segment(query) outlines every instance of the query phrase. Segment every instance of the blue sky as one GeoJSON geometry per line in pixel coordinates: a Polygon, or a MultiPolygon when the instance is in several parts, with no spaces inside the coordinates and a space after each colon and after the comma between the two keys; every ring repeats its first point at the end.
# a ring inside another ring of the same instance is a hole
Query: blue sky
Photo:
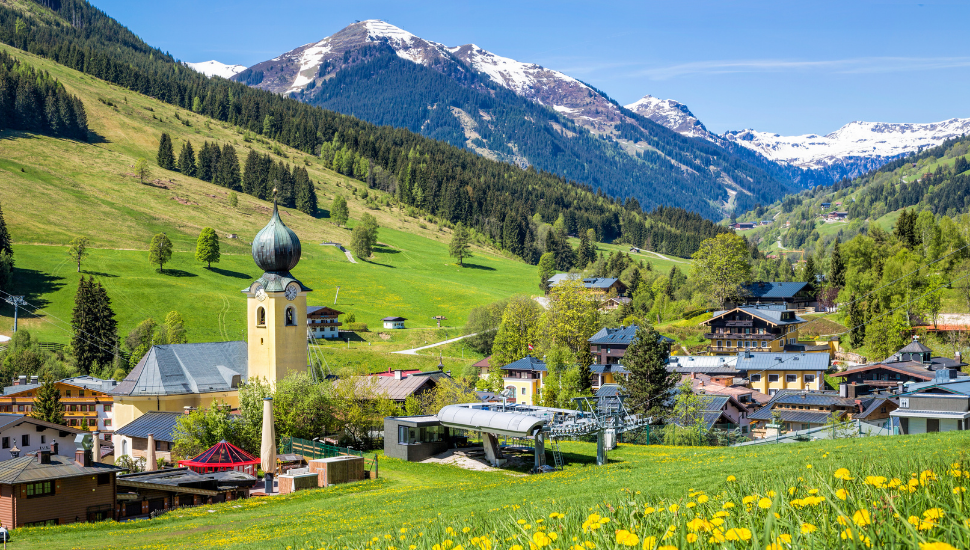
{"type": "Polygon", "coordinates": [[[784,0],[756,2],[730,0],[663,2],[496,1],[404,2],[365,0],[341,1],[278,1],[234,0],[144,2],[128,0],[92,0],[94,4],[152,44],[185,61],[216,60],[248,66],[334,33],[356,20],[382,19],[417,35],[450,46],[474,43],[497,54],[554,68],[589,83],[626,105],[646,94],[684,102],[712,132],[750,128],[784,134],[828,133],[853,120],[896,122],[933,122],[955,117],[970,117],[970,45],[966,29],[970,19],[970,2],[952,0],[803,2],[784,0]]]}

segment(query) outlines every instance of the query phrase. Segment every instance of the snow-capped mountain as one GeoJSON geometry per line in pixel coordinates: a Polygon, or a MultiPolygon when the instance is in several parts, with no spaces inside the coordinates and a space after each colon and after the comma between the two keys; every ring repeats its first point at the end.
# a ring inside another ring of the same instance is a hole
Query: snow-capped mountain
{"type": "Polygon", "coordinates": [[[722,137],[755,151],[774,161],[807,169],[819,169],[838,164],[844,164],[862,161],[875,161],[879,164],[925,147],[938,145],[947,139],[970,133],[970,118],[954,119],[933,123],[887,123],[854,121],[826,135],[782,136],[778,134],[748,130],[727,132],[722,137]]]}
{"type": "Polygon", "coordinates": [[[246,67],[241,65],[229,65],[213,60],[195,63],[184,63],[189,67],[207,76],[217,76],[228,79],[246,69],[246,67]]]}
{"type": "Polygon", "coordinates": [[[683,135],[694,137],[709,139],[713,137],[706,128],[693,114],[686,106],[674,100],[657,98],[650,95],[647,95],[635,102],[624,106],[628,109],[683,135]]]}

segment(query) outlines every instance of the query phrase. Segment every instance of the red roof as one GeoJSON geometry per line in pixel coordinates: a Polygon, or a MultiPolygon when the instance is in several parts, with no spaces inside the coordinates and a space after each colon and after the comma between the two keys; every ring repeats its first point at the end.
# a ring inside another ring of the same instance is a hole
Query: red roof
{"type": "Polygon", "coordinates": [[[486,368],[490,367],[490,362],[491,356],[488,356],[483,359],[480,360],[472,365],[473,367],[480,368],[486,368]]]}
{"type": "Polygon", "coordinates": [[[259,464],[260,460],[247,453],[241,449],[223,440],[206,451],[190,460],[183,460],[178,462],[182,466],[204,468],[231,468],[239,466],[243,466],[259,464]]]}

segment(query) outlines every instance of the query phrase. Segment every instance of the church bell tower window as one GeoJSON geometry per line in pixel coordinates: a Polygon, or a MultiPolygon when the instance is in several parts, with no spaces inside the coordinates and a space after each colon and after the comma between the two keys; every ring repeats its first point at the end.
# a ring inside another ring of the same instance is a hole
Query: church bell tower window
{"type": "Polygon", "coordinates": [[[266,317],[265,308],[259,307],[257,310],[257,317],[256,322],[257,326],[266,326],[266,317]]]}
{"type": "Polygon", "coordinates": [[[287,307],[285,315],[285,326],[296,326],[295,317],[295,309],[292,307],[287,307]]]}

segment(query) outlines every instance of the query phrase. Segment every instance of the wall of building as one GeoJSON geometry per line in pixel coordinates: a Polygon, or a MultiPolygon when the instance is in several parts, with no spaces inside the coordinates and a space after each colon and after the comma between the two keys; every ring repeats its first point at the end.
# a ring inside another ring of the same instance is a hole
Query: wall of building
{"type": "Polygon", "coordinates": [[[504,387],[507,388],[511,387],[515,389],[515,402],[519,404],[534,405],[538,399],[538,391],[540,387],[541,379],[525,379],[504,377],[504,387]]]}
{"type": "Polygon", "coordinates": [[[267,292],[267,297],[262,301],[257,300],[252,292],[247,292],[248,362],[248,377],[262,377],[272,384],[293,372],[305,372],[307,363],[306,310],[306,292],[301,291],[293,301],[286,300],[284,292],[267,292]],[[296,311],[293,325],[286,325],[285,321],[286,307],[293,306],[296,311]],[[259,308],[265,308],[265,325],[257,325],[257,312],[259,308]]]}
{"type": "Polygon", "coordinates": [[[26,489],[24,484],[4,485],[5,490],[12,487],[14,513],[13,524],[17,527],[38,521],[55,520],[60,524],[64,524],[87,521],[88,513],[92,508],[105,506],[113,510],[116,498],[115,475],[111,473],[107,484],[99,485],[97,475],[89,475],[53,480],[55,487],[55,494],[31,498],[26,498],[26,489]]]}
{"type": "Polygon", "coordinates": [[[782,389],[799,390],[820,391],[822,387],[823,377],[821,371],[778,371],[766,371],[758,373],[750,373],[748,374],[761,374],[761,381],[750,381],[750,387],[762,393],[771,395],[773,390],[777,391],[782,389]],[[805,383],[805,375],[811,375],[815,377],[814,381],[810,383],[805,383]],[[774,382],[769,381],[769,375],[778,375],[778,381],[774,382]],[[795,375],[795,382],[789,382],[788,380],[788,375],[795,375]]]}
{"type": "Polygon", "coordinates": [[[0,431],[0,460],[6,460],[13,458],[10,454],[10,449],[15,446],[20,450],[20,456],[39,450],[51,450],[51,444],[55,442],[59,445],[57,455],[73,457],[76,450],[75,441],[76,433],[71,433],[61,436],[61,430],[46,428],[38,433],[36,424],[25,422],[17,426],[0,431]],[[7,438],[8,446],[3,446],[3,438],[7,438]],[[24,436],[28,436],[28,444],[24,445],[24,436]]]}
{"type": "Polygon", "coordinates": [[[115,396],[115,402],[113,408],[116,429],[124,426],[148,412],[155,411],[183,412],[186,406],[197,408],[208,408],[215,402],[225,403],[234,408],[239,408],[238,391],[197,394],[189,394],[169,396],[115,396]]]}

